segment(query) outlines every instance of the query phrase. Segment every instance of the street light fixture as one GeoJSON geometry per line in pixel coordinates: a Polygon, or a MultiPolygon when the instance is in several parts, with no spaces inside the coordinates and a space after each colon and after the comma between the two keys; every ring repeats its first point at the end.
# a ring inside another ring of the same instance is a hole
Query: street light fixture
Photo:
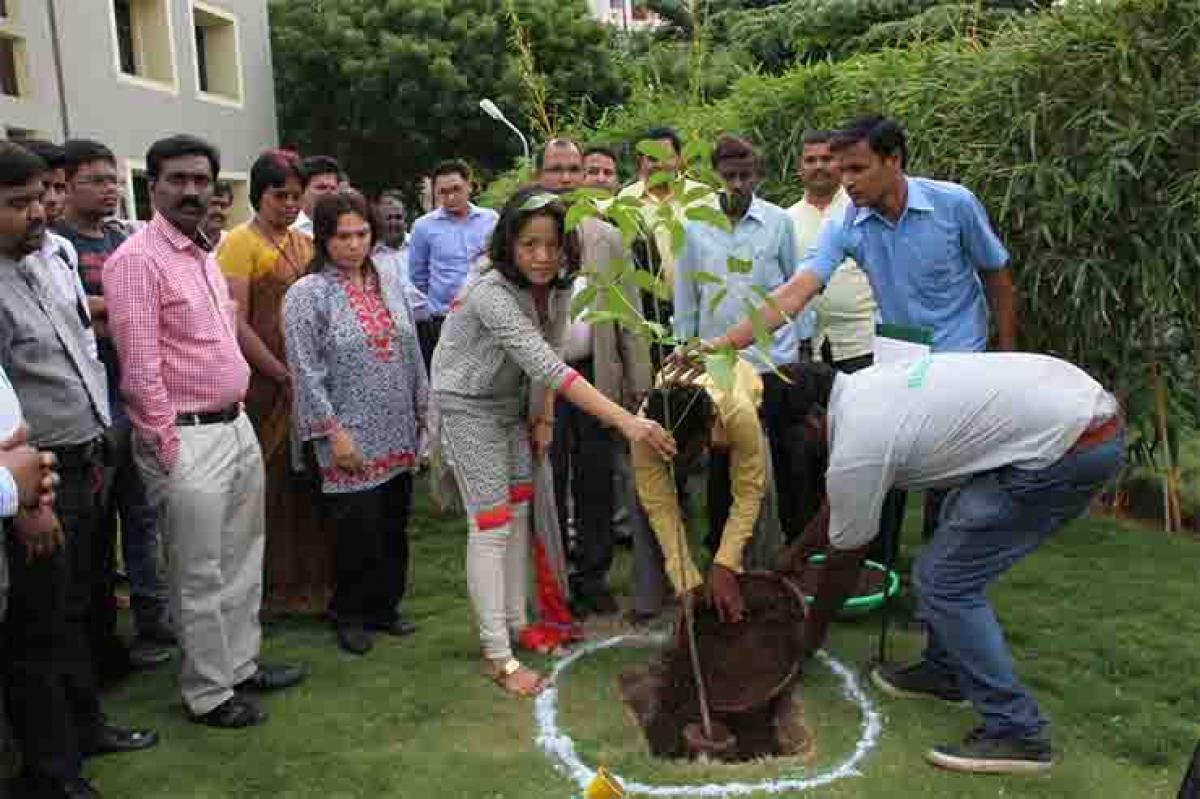
{"type": "Polygon", "coordinates": [[[530,161],[530,149],[526,136],[511,122],[506,117],[496,104],[491,99],[485,98],[479,101],[479,108],[490,117],[506,126],[518,136],[522,144],[524,153],[524,157],[527,163],[530,161]]]}

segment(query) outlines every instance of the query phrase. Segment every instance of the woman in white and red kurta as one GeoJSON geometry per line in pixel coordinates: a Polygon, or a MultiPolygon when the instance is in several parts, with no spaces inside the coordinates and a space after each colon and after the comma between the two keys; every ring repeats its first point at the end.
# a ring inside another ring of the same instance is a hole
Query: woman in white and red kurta
{"type": "Polygon", "coordinates": [[[355,192],[342,192],[319,201],[314,211],[315,256],[308,273],[288,290],[283,307],[287,361],[295,382],[296,422],[300,439],[312,442],[329,508],[337,530],[336,587],[330,610],[336,618],[339,645],[359,655],[370,649],[373,631],[404,635],[414,630],[395,610],[405,590],[408,564],[407,525],[420,436],[426,412],[428,385],[411,310],[407,302],[402,275],[389,267],[377,267],[369,257],[373,236],[365,201],[355,192]]]}

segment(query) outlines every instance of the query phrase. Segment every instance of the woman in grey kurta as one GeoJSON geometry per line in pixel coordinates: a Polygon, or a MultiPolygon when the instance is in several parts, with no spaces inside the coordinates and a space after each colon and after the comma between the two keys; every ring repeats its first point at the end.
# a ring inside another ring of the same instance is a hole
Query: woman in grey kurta
{"type": "Polygon", "coordinates": [[[565,230],[565,208],[557,198],[533,187],[519,190],[504,206],[489,249],[490,264],[465,286],[447,316],[432,363],[433,387],[440,418],[440,444],[446,451],[471,522],[466,558],[468,586],[478,620],[486,673],[514,695],[533,695],[541,689],[542,678],[512,658],[511,638],[524,624],[532,466],[531,435],[540,451],[548,442],[553,402],[532,402],[543,411],[530,419],[531,393],[545,386],[635,441],[643,441],[665,456],[674,454],[674,441],[659,424],[634,415],[607,399],[563,362],[554,350],[567,316],[572,279],[580,264],[577,242],[565,230]]]}
{"type": "Polygon", "coordinates": [[[315,257],[308,273],[286,292],[283,315],[287,361],[294,383],[296,429],[301,439],[313,445],[326,500],[337,529],[336,586],[331,606],[342,647],[359,655],[370,648],[370,632],[381,630],[401,635],[413,629],[395,611],[405,589],[408,560],[406,529],[410,507],[413,472],[417,467],[419,438],[426,414],[428,384],[402,276],[393,266],[376,266],[368,256],[372,237],[367,208],[359,194],[346,192],[321,200],[314,211],[315,257]]]}

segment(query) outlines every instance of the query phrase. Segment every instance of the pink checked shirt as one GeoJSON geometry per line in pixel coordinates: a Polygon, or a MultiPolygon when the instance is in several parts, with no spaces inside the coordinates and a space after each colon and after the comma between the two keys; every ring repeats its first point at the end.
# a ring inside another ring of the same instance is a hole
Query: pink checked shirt
{"type": "Polygon", "coordinates": [[[157,213],[149,224],[126,241],[103,265],[103,285],[109,330],[116,346],[122,371],[121,388],[136,433],[155,444],[161,465],[170,472],[180,451],[175,419],[178,413],[220,411],[244,399],[251,371],[237,343],[235,310],[224,277],[215,259],[157,213]]]}

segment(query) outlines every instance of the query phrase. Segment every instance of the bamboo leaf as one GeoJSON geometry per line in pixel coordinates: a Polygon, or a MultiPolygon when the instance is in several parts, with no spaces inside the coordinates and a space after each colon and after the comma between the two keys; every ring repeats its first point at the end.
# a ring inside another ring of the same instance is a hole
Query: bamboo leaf
{"type": "Polygon", "coordinates": [[[725,300],[728,294],[728,289],[724,286],[714,293],[713,297],[709,300],[708,311],[710,315],[716,315],[718,309],[725,300]]]}
{"type": "Polygon", "coordinates": [[[717,285],[724,285],[725,281],[720,277],[712,273],[702,270],[688,273],[688,277],[696,283],[701,283],[717,285]]]}

